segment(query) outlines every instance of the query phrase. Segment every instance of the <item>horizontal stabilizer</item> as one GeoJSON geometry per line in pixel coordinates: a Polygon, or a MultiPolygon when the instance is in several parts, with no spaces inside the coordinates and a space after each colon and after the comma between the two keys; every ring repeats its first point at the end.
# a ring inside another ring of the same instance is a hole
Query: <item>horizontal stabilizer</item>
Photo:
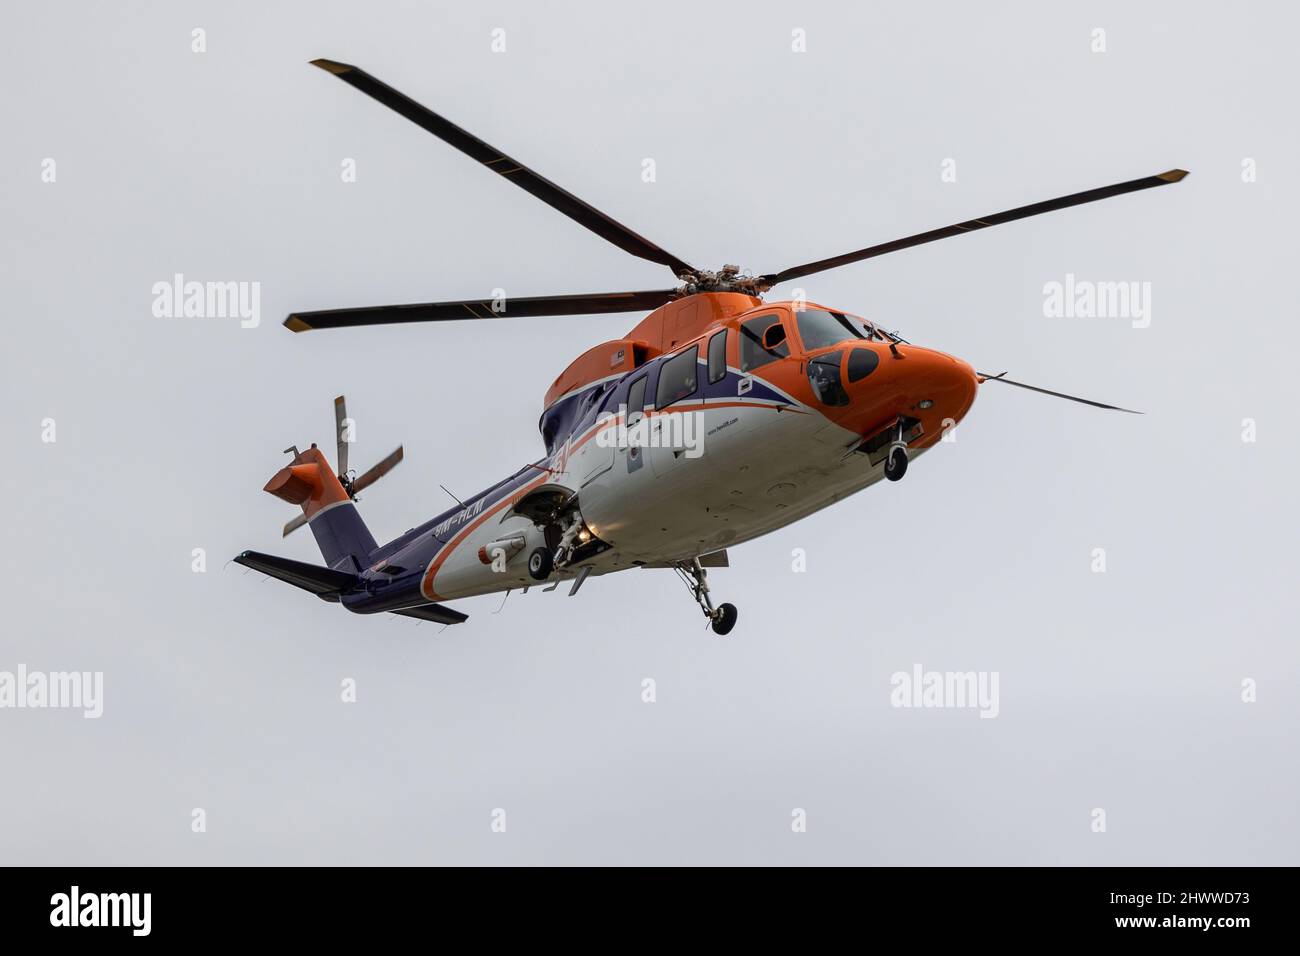
{"type": "Polygon", "coordinates": [[[396,610],[391,613],[447,625],[462,623],[468,619],[468,615],[445,606],[434,603],[396,610]]]}
{"type": "Polygon", "coordinates": [[[317,595],[335,595],[353,585],[357,579],[355,575],[307,563],[253,551],[246,551],[232,559],[237,563],[256,570],[317,595]]]}

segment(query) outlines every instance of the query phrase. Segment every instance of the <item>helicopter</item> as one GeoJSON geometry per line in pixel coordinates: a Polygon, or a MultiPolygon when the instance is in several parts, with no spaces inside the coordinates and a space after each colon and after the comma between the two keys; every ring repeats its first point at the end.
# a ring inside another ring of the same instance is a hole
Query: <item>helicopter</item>
{"type": "Polygon", "coordinates": [[[573,597],[590,577],[636,568],[672,569],[680,576],[714,632],[726,636],[738,621],[734,604],[713,602],[707,570],[729,566],[728,549],[790,524],[881,481],[901,481],[912,461],[932,448],[969,412],[979,387],[991,381],[1116,412],[1126,409],[977,371],[961,358],[915,344],[852,312],[804,300],[764,302],[764,293],[781,283],[935,241],[1081,204],[1179,182],[1188,174],[1179,169],[1027,205],[766,274],[750,275],[731,264],[714,271],[693,267],[526,166],[354,65],[319,58],[311,64],[339,78],[624,251],[670,268],[678,284],[656,290],[467,300],[295,312],[283,324],[294,333],[385,324],[648,311],[627,334],[585,350],[554,380],[544,397],[540,426],[544,456],[383,545],[377,543],[356,509],[357,494],[401,463],[402,447],[357,477],[348,468],[347,402],[336,398],[337,471],[317,446],[285,449],[293,458],[263,489],[302,510],[282,531],[310,527],[326,566],[246,550],[233,560],[361,614],[389,613],[446,625],[468,619],[445,601],[544,585],[547,592],[566,582],[573,597]]]}

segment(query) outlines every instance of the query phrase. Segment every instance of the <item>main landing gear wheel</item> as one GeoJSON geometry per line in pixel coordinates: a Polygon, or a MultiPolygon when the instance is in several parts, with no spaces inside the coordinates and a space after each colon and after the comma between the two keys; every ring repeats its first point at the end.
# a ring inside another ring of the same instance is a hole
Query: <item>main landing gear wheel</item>
{"type": "Polygon", "coordinates": [[[531,552],[528,563],[528,572],[533,579],[540,581],[546,580],[553,570],[554,560],[551,552],[546,547],[538,547],[531,552]]]}
{"type": "Polygon", "coordinates": [[[736,607],[728,602],[715,608],[712,603],[707,582],[707,573],[697,558],[679,563],[673,567],[686,584],[704,615],[709,621],[714,632],[721,636],[728,634],[735,625],[738,614],[736,607]]]}

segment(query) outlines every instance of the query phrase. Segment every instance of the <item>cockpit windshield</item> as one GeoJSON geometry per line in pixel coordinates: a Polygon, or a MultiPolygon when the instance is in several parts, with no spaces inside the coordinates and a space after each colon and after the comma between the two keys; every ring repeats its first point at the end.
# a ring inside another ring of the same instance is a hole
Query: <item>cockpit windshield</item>
{"type": "Polygon", "coordinates": [[[876,326],[870,321],[860,317],[849,315],[845,317],[853,324],[864,332],[867,339],[881,342],[891,341],[891,337],[876,326]]]}
{"type": "Polygon", "coordinates": [[[884,338],[873,325],[865,320],[838,312],[816,309],[810,309],[796,312],[796,317],[800,336],[806,352],[837,344],[849,339],[883,340],[884,338]]]}

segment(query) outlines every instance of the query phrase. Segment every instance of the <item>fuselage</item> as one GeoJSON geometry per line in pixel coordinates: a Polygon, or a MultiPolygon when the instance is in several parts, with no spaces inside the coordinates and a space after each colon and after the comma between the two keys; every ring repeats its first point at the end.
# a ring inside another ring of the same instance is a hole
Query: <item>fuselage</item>
{"type": "Polygon", "coordinates": [[[355,611],[370,611],[538,585],[527,569],[528,554],[536,547],[556,547],[558,529],[539,516],[560,513],[579,518],[582,542],[572,562],[552,573],[550,580],[648,566],[667,566],[731,547],[777,529],[881,480],[889,441],[906,440],[909,459],[929,449],[968,412],[979,382],[970,365],[950,355],[893,340],[859,318],[809,303],[768,302],[735,293],[708,293],[679,299],[653,312],[624,339],[602,344],[577,359],[552,385],[541,421],[546,456],[380,548],[362,574],[366,588],[343,599],[355,611]]]}

